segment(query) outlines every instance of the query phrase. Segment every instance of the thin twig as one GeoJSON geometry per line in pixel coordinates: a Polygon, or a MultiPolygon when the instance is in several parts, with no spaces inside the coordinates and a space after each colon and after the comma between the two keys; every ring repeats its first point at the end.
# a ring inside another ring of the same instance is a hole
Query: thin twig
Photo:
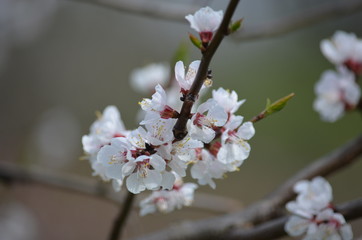
{"type": "Polygon", "coordinates": [[[182,140],[187,134],[186,125],[189,119],[190,113],[193,105],[195,101],[198,97],[199,92],[207,76],[208,68],[213,56],[220,44],[224,37],[224,36],[228,34],[228,28],[233,14],[240,0],[231,0],[227,8],[222,21],[219,28],[215,34],[210,44],[203,53],[201,61],[194,81],[187,95],[186,96],[180,112],[180,115],[173,129],[174,135],[177,140],[182,140]]]}
{"type": "Polygon", "coordinates": [[[66,0],[71,1],[95,5],[122,12],[134,14],[154,18],[158,18],[176,21],[182,21],[186,22],[185,16],[198,10],[202,6],[199,4],[189,4],[173,2],[165,1],[161,1],[137,0],[66,0]]]}
{"type": "Polygon", "coordinates": [[[120,208],[120,209],[119,213],[114,221],[108,240],[119,240],[122,235],[123,230],[126,224],[126,222],[130,212],[131,212],[132,206],[135,196],[133,193],[128,192],[127,196],[124,202],[120,208]]]}
{"type": "Polygon", "coordinates": [[[296,182],[303,179],[310,179],[316,176],[326,176],[339,170],[357,160],[362,153],[362,134],[355,139],[329,154],[319,159],[300,171],[289,179],[273,192],[263,199],[245,208],[244,210],[214,218],[204,220],[183,222],[183,223],[169,227],[167,230],[164,230],[142,237],[136,239],[141,240],[157,240],[190,239],[219,239],[232,229],[237,229],[264,222],[276,217],[281,216],[281,208],[286,202],[291,200],[295,195],[293,191],[293,187],[296,182]]]}
{"type": "MultiPolygon", "coordinates": [[[[277,20],[265,22],[259,25],[254,25],[245,23],[241,32],[232,36],[235,41],[260,39],[278,36],[317,24],[321,22],[349,15],[358,12],[362,10],[362,0],[353,0],[345,1],[334,1],[319,5],[314,5],[309,8],[288,16],[283,16],[277,20]]],[[[192,13],[199,9],[202,5],[191,5],[179,4],[172,2],[162,1],[162,4],[147,0],[66,0],[69,1],[80,2],[105,7],[117,11],[150,17],[175,21],[186,23],[185,19],[185,15],[192,13]]]]}
{"type": "MultiPolygon", "coordinates": [[[[111,202],[118,205],[123,204],[124,198],[127,196],[122,192],[116,192],[111,188],[109,183],[99,181],[94,178],[86,178],[69,174],[61,173],[42,168],[35,166],[22,166],[8,162],[0,162],[0,181],[10,184],[28,184],[35,183],[44,185],[48,187],[55,188],[75,194],[81,194],[93,197],[97,197],[111,202]]],[[[221,196],[198,192],[195,196],[195,201],[190,207],[205,211],[217,213],[225,213],[232,212],[243,208],[242,204],[237,200],[221,196]]]]}

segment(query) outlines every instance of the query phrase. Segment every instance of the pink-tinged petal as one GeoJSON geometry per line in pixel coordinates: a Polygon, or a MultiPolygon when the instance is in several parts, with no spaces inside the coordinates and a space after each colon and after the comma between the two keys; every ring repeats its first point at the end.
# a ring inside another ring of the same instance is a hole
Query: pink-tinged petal
{"type": "Polygon", "coordinates": [[[153,154],[150,159],[150,165],[155,169],[158,171],[163,171],[165,169],[166,163],[164,159],[158,155],[157,154],[153,154]]]}
{"type": "Polygon", "coordinates": [[[158,189],[162,181],[162,177],[161,173],[155,170],[148,170],[147,175],[144,179],[143,177],[144,186],[145,185],[147,189],[151,190],[155,190],[158,189]]]}
{"type": "Polygon", "coordinates": [[[137,194],[146,189],[143,183],[142,178],[139,178],[137,173],[133,173],[127,178],[126,183],[127,189],[132,193],[137,194]]]}
{"type": "Polygon", "coordinates": [[[246,122],[238,129],[237,134],[241,139],[248,140],[252,138],[255,134],[255,129],[252,123],[253,122],[246,122]]]}

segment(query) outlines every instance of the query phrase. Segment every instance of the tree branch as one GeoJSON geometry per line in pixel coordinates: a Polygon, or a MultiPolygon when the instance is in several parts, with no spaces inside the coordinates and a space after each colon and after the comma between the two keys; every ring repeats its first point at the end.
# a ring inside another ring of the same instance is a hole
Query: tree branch
{"type": "Polygon", "coordinates": [[[296,182],[303,179],[310,179],[316,176],[326,176],[341,169],[355,161],[362,153],[362,135],[361,135],[331,153],[317,160],[293,176],[273,192],[263,199],[253,204],[241,211],[214,218],[190,222],[192,221],[182,223],[169,228],[144,237],[137,238],[137,240],[147,240],[196,239],[221,239],[225,234],[233,229],[243,228],[251,225],[261,223],[281,215],[281,209],[287,201],[291,200],[295,195],[293,191],[293,187],[296,182]]]}
{"type": "Polygon", "coordinates": [[[251,40],[264,38],[273,37],[281,35],[325,21],[331,19],[347,15],[358,12],[362,10],[362,0],[350,0],[348,1],[337,1],[332,3],[328,2],[324,4],[314,5],[309,8],[292,15],[282,17],[276,20],[268,22],[263,22],[262,24],[255,26],[249,25],[245,25],[239,34],[234,35],[233,39],[238,41],[241,40],[251,40]]]}
{"type": "MultiPolygon", "coordinates": [[[[314,5],[308,9],[302,10],[298,13],[280,18],[270,22],[264,22],[259,25],[251,25],[245,24],[239,34],[234,34],[231,38],[237,41],[246,40],[251,40],[274,37],[278,36],[326,21],[332,19],[349,15],[358,12],[362,11],[362,2],[359,0],[353,0],[345,1],[332,2],[328,2],[320,5],[314,5]]],[[[185,16],[198,10],[203,4],[187,5],[181,3],[169,2],[165,1],[157,3],[147,0],[66,0],[96,5],[117,11],[139,15],[154,18],[169,20],[186,23],[185,16]]]]}
{"type": "Polygon", "coordinates": [[[157,18],[170,20],[177,21],[185,21],[185,16],[198,10],[201,6],[201,4],[188,4],[173,2],[165,1],[161,1],[137,0],[67,0],[70,1],[79,2],[83,3],[96,5],[121,12],[144,16],[153,18],[157,18]]]}
{"type": "MultiPolygon", "coordinates": [[[[124,198],[127,196],[122,192],[115,192],[108,184],[95,179],[91,179],[62,173],[63,174],[34,166],[23,167],[18,165],[0,161],[0,180],[8,184],[19,183],[27,184],[32,183],[36,183],[55,188],[72,193],[81,194],[89,196],[96,197],[106,200],[118,205],[123,204],[124,198]]],[[[215,213],[226,213],[241,209],[242,205],[239,201],[229,198],[221,196],[217,196],[205,193],[197,193],[195,196],[195,201],[190,207],[206,211],[211,211],[215,213]]]]}
{"type": "Polygon", "coordinates": [[[182,140],[187,134],[186,125],[189,119],[190,113],[193,105],[195,101],[198,97],[199,92],[206,78],[210,63],[213,56],[220,44],[224,37],[224,36],[228,34],[228,29],[233,13],[234,13],[239,2],[239,0],[231,0],[227,8],[222,21],[210,44],[203,53],[202,57],[196,76],[192,85],[189,91],[186,96],[180,112],[180,115],[173,129],[174,135],[176,140],[182,140]]]}
{"type": "Polygon", "coordinates": [[[126,224],[128,216],[131,211],[135,196],[132,192],[128,192],[126,198],[124,202],[120,207],[120,210],[115,220],[110,233],[109,240],[119,240],[122,235],[123,230],[126,224]]]}

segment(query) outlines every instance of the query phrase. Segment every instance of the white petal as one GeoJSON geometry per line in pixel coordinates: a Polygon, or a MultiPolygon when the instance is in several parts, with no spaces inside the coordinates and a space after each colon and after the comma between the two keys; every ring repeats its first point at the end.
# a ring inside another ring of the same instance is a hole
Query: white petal
{"type": "Polygon", "coordinates": [[[143,181],[147,189],[152,190],[158,189],[162,181],[162,177],[161,173],[155,170],[148,170],[147,176],[143,179],[143,181]]]}
{"type": "Polygon", "coordinates": [[[165,168],[166,164],[165,160],[158,155],[157,154],[153,154],[150,159],[150,165],[155,169],[158,171],[163,171],[165,168]]]}
{"type": "Polygon", "coordinates": [[[240,127],[239,128],[237,132],[237,135],[241,138],[245,140],[249,140],[250,139],[254,136],[255,132],[255,130],[253,126],[252,122],[246,122],[240,127]]]}
{"type": "Polygon", "coordinates": [[[296,216],[290,216],[284,228],[287,233],[291,236],[296,237],[294,236],[299,236],[306,232],[309,226],[310,222],[306,219],[296,216]]]}
{"type": "Polygon", "coordinates": [[[170,190],[172,189],[176,179],[174,174],[169,172],[166,172],[162,173],[162,178],[161,187],[164,189],[170,190]]]}
{"type": "Polygon", "coordinates": [[[131,174],[131,172],[132,174],[136,166],[136,163],[132,161],[128,161],[130,162],[125,163],[122,168],[122,172],[124,176],[127,176],[131,174]]]}
{"type": "Polygon", "coordinates": [[[137,173],[133,173],[127,178],[126,183],[127,189],[132,193],[136,194],[140,193],[140,192],[145,190],[145,187],[142,181],[142,179],[138,178],[138,174],[137,173]]]}

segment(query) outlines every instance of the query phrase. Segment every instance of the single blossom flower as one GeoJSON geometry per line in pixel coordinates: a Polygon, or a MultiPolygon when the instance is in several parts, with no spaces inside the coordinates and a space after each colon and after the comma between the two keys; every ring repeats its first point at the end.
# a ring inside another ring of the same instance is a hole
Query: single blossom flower
{"type": "Polygon", "coordinates": [[[146,111],[146,115],[144,119],[140,124],[144,124],[157,122],[160,119],[167,119],[174,118],[176,117],[178,113],[171,107],[167,104],[167,98],[165,90],[163,89],[161,85],[157,85],[155,88],[156,92],[152,95],[152,99],[145,98],[139,103],[142,109],[142,110],[146,111]]]}
{"type": "Polygon", "coordinates": [[[214,128],[221,127],[227,122],[228,114],[224,110],[224,108],[219,105],[214,99],[210,99],[203,103],[198,107],[197,112],[193,116],[190,121],[188,125],[189,133],[190,131],[190,136],[194,139],[199,140],[205,143],[210,143],[214,139],[215,135],[214,128]],[[207,114],[205,115],[205,111],[207,114]]]}
{"type": "Polygon", "coordinates": [[[255,130],[251,122],[246,122],[240,126],[243,118],[240,116],[230,118],[230,122],[224,127],[226,127],[221,137],[221,141],[222,145],[217,154],[217,159],[228,166],[229,171],[233,171],[238,170],[238,167],[242,164],[244,160],[248,158],[251,148],[247,141],[251,139],[255,135],[255,130]]]}
{"type": "Polygon", "coordinates": [[[205,7],[200,9],[193,15],[188,15],[185,17],[189,22],[192,28],[197,31],[200,35],[202,42],[207,43],[212,39],[213,35],[213,34],[218,28],[223,18],[223,12],[222,10],[218,11],[214,11],[211,7],[205,7]]]}
{"type": "Polygon", "coordinates": [[[353,74],[344,68],[340,67],[337,72],[329,70],[324,72],[319,82],[315,85],[315,90],[317,97],[314,103],[314,109],[320,113],[321,117],[324,121],[333,122],[337,120],[343,116],[346,109],[347,110],[354,109],[358,103],[361,96],[361,92],[360,88],[356,82],[353,74]]]}
{"type": "Polygon", "coordinates": [[[357,38],[355,34],[351,33],[347,33],[342,31],[337,31],[330,40],[322,40],[320,45],[322,52],[328,60],[337,65],[344,65],[352,71],[357,74],[362,74],[362,40],[357,38]]]}
{"type": "Polygon", "coordinates": [[[127,189],[132,193],[137,194],[146,189],[152,190],[156,190],[161,187],[162,179],[162,173],[165,169],[166,163],[161,157],[156,154],[150,155],[152,156],[142,155],[135,159],[131,159],[123,166],[122,171],[123,176],[128,176],[126,182],[127,189]]]}
{"type": "Polygon", "coordinates": [[[124,136],[128,133],[125,128],[118,109],[114,106],[109,106],[105,108],[105,109],[102,115],[99,116],[98,120],[94,122],[91,126],[89,135],[84,135],[82,138],[83,147],[84,151],[88,154],[93,154],[98,152],[101,147],[109,143],[112,138],[117,137],[124,136]]]}
{"type": "Polygon", "coordinates": [[[217,89],[219,90],[213,90],[212,93],[213,98],[220,106],[224,107],[224,109],[227,113],[231,114],[235,113],[238,109],[245,101],[246,100],[242,100],[238,101],[238,96],[236,92],[234,91],[231,92],[222,88],[217,89]]]}
{"type": "Polygon", "coordinates": [[[194,192],[197,187],[197,185],[193,183],[184,183],[180,177],[176,175],[176,180],[171,190],[161,190],[152,192],[152,194],[145,199],[140,202],[140,215],[142,216],[153,213],[157,211],[164,213],[168,213],[176,209],[180,209],[184,206],[189,206],[192,204],[194,197],[194,192]]]}
{"type": "Polygon", "coordinates": [[[198,60],[196,61],[194,61],[190,64],[188,69],[186,73],[185,74],[185,69],[184,65],[182,61],[178,61],[175,66],[175,77],[181,89],[182,94],[186,94],[190,88],[195,78],[199,67],[200,61],[198,60]]]}
{"type": "Polygon", "coordinates": [[[204,149],[200,149],[198,152],[198,156],[196,160],[194,162],[192,167],[191,168],[191,176],[195,179],[197,179],[200,185],[204,185],[208,184],[211,188],[215,189],[216,185],[213,179],[218,179],[222,178],[224,174],[227,170],[224,165],[220,162],[208,151],[204,149]]]}
{"type": "Polygon", "coordinates": [[[123,179],[122,169],[125,163],[128,162],[127,157],[128,152],[132,150],[131,145],[127,139],[123,137],[112,138],[110,145],[106,145],[102,147],[97,156],[97,162],[102,165],[104,171],[104,175],[109,179],[113,179],[122,181],[123,179]]]}
{"type": "Polygon", "coordinates": [[[138,68],[132,71],[130,77],[130,83],[132,88],[136,91],[143,93],[148,93],[152,92],[157,84],[163,85],[167,83],[169,81],[170,75],[170,67],[168,64],[162,63],[154,63],[146,66],[142,68],[138,68]]]}
{"type": "Polygon", "coordinates": [[[101,148],[106,145],[110,143],[112,138],[119,137],[125,137],[128,133],[125,128],[118,109],[114,106],[108,106],[104,111],[98,118],[91,126],[89,134],[82,137],[82,141],[84,152],[88,155],[86,156],[89,160],[93,171],[93,175],[99,176],[106,181],[110,179],[106,175],[106,171],[103,164],[97,161],[97,155],[101,148]]]}

